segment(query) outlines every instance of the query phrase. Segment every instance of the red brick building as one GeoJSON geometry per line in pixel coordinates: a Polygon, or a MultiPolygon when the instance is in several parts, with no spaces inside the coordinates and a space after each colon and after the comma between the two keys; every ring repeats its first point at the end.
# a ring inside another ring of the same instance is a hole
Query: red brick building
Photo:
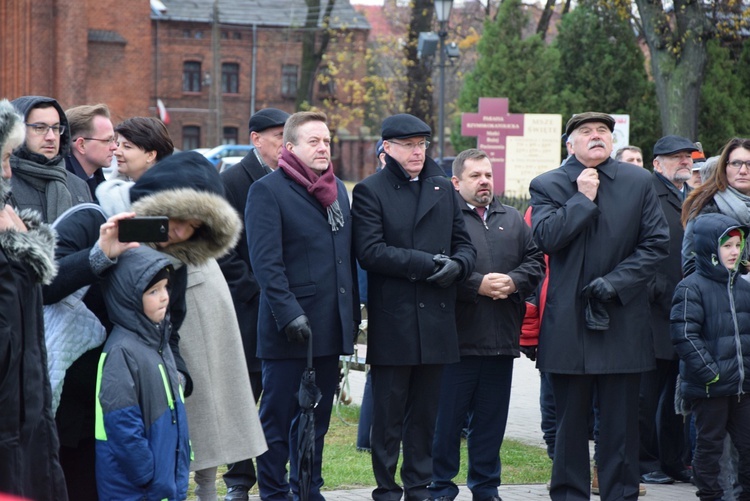
{"type": "MultiPolygon", "coordinates": [[[[293,113],[302,51],[302,35],[307,9],[304,0],[138,0],[126,2],[108,0],[0,0],[0,97],[14,98],[23,95],[38,94],[57,98],[64,108],[86,103],[106,102],[111,108],[114,123],[132,116],[157,114],[156,101],[162,99],[170,118],[169,129],[176,146],[182,149],[209,147],[228,142],[247,143],[247,120],[254,111],[270,105],[293,113]]],[[[336,0],[331,17],[331,27],[337,30],[326,53],[360,52],[363,59],[369,26],[364,17],[354,11],[347,0],[336,0]]],[[[334,79],[332,84],[316,86],[313,104],[319,106],[322,98],[334,96],[344,104],[347,98],[345,88],[334,79]]],[[[342,72],[336,79],[363,79],[365,70],[361,67],[342,72]]],[[[362,124],[347,124],[349,131],[362,124]]],[[[320,19],[327,0],[322,0],[320,19]]]]}

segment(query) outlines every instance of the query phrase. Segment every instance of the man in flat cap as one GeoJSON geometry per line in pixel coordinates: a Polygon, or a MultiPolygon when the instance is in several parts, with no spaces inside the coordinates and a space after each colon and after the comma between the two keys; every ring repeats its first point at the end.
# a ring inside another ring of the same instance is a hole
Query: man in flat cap
{"type": "Polygon", "coordinates": [[[679,366],[670,336],[670,312],[675,287],[682,278],[681,252],[684,230],[681,221],[682,204],[691,189],[687,182],[692,176],[692,153],[699,150],[694,143],[686,138],[674,135],[669,135],[658,139],[653,150],[653,167],[652,182],[669,227],[669,255],[661,262],[649,285],[649,294],[651,314],[651,326],[656,362],[656,368],[643,374],[641,380],[639,413],[640,431],[640,473],[642,483],[661,484],[671,483],[675,481],[690,482],[690,474],[682,460],[684,450],[682,416],[675,413],[674,406],[675,387],[679,366]]]}
{"type": "MultiPolygon", "coordinates": [[[[221,173],[221,177],[225,188],[225,196],[239,214],[244,215],[250,186],[256,181],[277,168],[283,145],[283,129],[289,114],[281,110],[273,108],[265,108],[252,115],[249,122],[250,141],[255,147],[235,166],[221,173]]],[[[252,388],[256,401],[260,398],[262,391],[261,361],[256,357],[257,339],[258,302],[260,290],[251,267],[244,226],[237,245],[228,255],[218,261],[230,289],[241,333],[252,388]]],[[[256,482],[256,474],[251,458],[229,466],[224,478],[227,488],[226,500],[248,500],[248,492],[256,482]]]]}
{"type": "Polygon", "coordinates": [[[367,362],[371,367],[374,409],[371,439],[373,470],[377,485],[372,495],[374,501],[398,501],[405,493],[406,501],[421,501],[432,497],[427,488],[431,481],[432,465],[431,454],[443,364],[458,362],[459,356],[455,319],[456,283],[462,281],[473,271],[476,253],[465,228],[460,202],[451,184],[435,161],[425,155],[432,129],[423,121],[409,114],[398,114],[385,119],[382,125],[383,148],[386,154],[386,166],[354,187],[352,208],[355,251],[361,267],[368,272],[368,339],[367,362]],[[403,488],[396,483],[395,474],[402,439],[404,455],[401,473],[403,488]]]}
{"type": "Polygon", "coordinates": [[[537,367],[549,375],[555,400],[557,428],[550,492],[551,500],[590,500],[590,481],[588,435],[588,417],[595,392],[600,412],[598,464],[600,494],[603,501],[637,499],[639,487],[638,450],[638,399],[641,373],[655,369],[654,350],[649,325],[647,284],[668,252],[669,232],[648,170],[611,159],[614,119],[605,113],[588,112],[573,116],[566,125],[567,142],[574,156],[564,165],[537,177],[531,182],[532,230],[537,244],[549,257],[549,278],[547,299],[540,330],[537,367]]]}

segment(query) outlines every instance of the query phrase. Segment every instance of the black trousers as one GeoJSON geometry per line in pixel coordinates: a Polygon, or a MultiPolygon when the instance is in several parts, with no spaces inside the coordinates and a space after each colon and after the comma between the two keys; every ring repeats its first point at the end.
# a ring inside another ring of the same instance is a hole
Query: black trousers
{"type": "Polygon", "coordinates": [[[404,493],[407,501],[420,501],[431,497],[427,487],[431,483],[432,469],[432,445],[435,427],[443,365],[385,366],[371,365],[374,408],[371,438],[373,472],[377,485],[371,496],[376,501],[399,501],[404,493]],[[403,460],[401,471],[402,489],[396,482],[395,478],[400,446],[403,440],[403,460]]]}
{"type": "Polygon", "coordinates": [[[723,490],[719,482],[719,476],[721,468],[720,461],[724,448],[724,440],[728,432],[739,456],[738,469],[738,480],[743,489],[738,499],[742,501],[750,501],[750,396],[745,394],[741,396],[716,397],[691,400],[691,408],[695,416],[696,438],[696,446],[693,458],[693,470],[694,480],[701,501],[713,501],[722,499],[723,490]]]}
{"type": "Polygon", "coordinates": [[[576,375],[550,374],[556,407],[557,430],[550,491],[550,498],[554,501],[590,501],[590,463],[588,442],[589,438],[588,424],[593,393],[596,392],[599,406],[599,427],[598,470],[601,501],[637,500],[639,484],[638,457],[638,396],[641,373],[629,374],[576,375]]]}
{"type": "Polygon", "coordinates": [[[639,411],[640,449],[639,455],[641,475],[659,470],[669,475],[674,475],[686,469],[683,463],[684,447],[683,417],[675,413],[674,404],[676,379],[679,371],[679,360],[668,360],[656,359],[657,366],[656,370],[643,373],[640,386],[639,411]]]}

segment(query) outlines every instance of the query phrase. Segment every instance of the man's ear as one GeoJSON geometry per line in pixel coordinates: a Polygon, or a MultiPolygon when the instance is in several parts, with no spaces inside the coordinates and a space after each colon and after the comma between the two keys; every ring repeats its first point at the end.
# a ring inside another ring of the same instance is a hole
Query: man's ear
{"type": "Polygon", "coordinates": [[[78,152],[79,154],[83,155],[85,152],[85,141],[82,137],[78,137],[75,141],[72,142],[72,146],[73,150],[78,152]]]}

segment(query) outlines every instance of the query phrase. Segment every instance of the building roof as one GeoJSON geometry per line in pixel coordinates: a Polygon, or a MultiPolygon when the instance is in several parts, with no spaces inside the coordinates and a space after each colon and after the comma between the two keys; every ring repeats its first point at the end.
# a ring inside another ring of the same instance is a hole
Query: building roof
{"type": "MultiPolygon", "coordinates": [[[[288,27],[300,27],[304,26],[308,8],[304,0],[218,0],[219,20],[222,24],[288,27]]],[[[210,23],[212,19],[214,0],[160,0],[166,10],[161,12],[152,10],[152,19],[178,21],[203,22],[210,23]]],[[[370,26],[366,18],[354,10],[348,0],[336,0],[331,17],[331,27],[369,30],[370,26]]],[[[321,0],[319,22],[321,22],[328,0],[321,0]]]]}

